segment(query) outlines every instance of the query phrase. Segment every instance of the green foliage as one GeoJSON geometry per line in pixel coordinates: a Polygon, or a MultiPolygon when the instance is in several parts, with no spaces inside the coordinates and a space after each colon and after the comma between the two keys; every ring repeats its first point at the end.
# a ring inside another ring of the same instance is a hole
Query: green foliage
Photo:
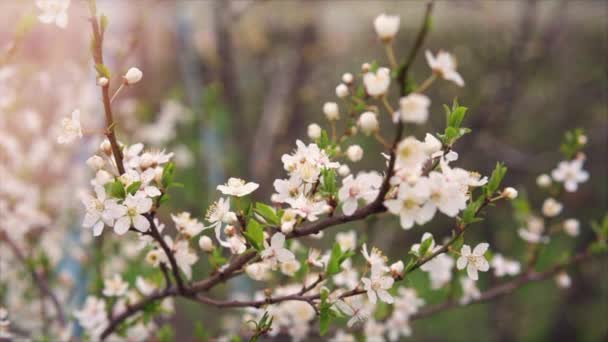
{"type": "Polygon", "coordinates": [[[433,237],[431,236],[422,241],[422,242],[419,248],[419,250],[418,252],[421,257],[425,256],[428,253],[432,243],[433,243],[433,237]]]}
{"type": "Polygon", "coordinates": [[[341,272],[341,264],[347,259],[354,255],[353,251],[349,250],[345,252],[342,251],[340,246],[338,243],[334,243],[330,256],[326,270],[327,276],[331,276],[341,272]]]}
{"type": "Polygon", "coordinates": [[[451,146],[460,138],[466,134],[471,132],[470,128],[461,127],[462,122],[467,111],[467,108],[459,105],[456,99],[455,99],[451,108],[446,105],[444,107],[446,114],[446,127],[444,133],[438,135],[443,144],[447,146],[451,146]]]}
{"type": "Polygon", "coordinates": [[[591,226],[593,230],[597,236],[597,241],[591,244],[590,248],[591,252],[596,253],[602,253],[608,251],[608,214],[606,214],[601,221],[597,221],[591,222],[591,226]]]}
{"type": "Polygon", "coordinates": [[[175,164],[172,162],[170,162],[165,165],[161,178],[161,182],[162,186],[166,189],[170,187],[173,183],[173,181],[175,170],[175,164]]]}
{"type": "Polygon", "coordinates": [[[475,200],[471,201],[463,211],[461,216],[460,221],[463,225],[468,225],[483,220],[479,217],[477,217],[477,214],[487,197],[482,196],[478,196],[475,200]]]}
{"type": "Polygon", "coordinates": [[[584,130],[580,128],[575,129],[566,132],[563,140],[560,147],[560,151],[562,152],[566,159],[573,159],[578,152],[585,146],[586,140],[584,134],[584,130]]]}
{"type": "Polygon", "coordinates": [[[277,214],[276,210],[270,206],[265,204],[261,202],[257,202],[255,205],[254,212],[262,217],[266,222],[275,226],[279,226],[280,224],[280,218],[277,214]]]}
{"type": "Polygon", "coordinates": [[[257,342],[259,337],[260,336],[264,334],[271,329],[273,320],[273,317],[269,317],[268,312],[265,312],[261,319],[257,322],[252,320],[248,322],[252,322],[255,326],[255,331],[253,336],[251,337],[250,342],[257,342]]]}
{"type": "Polygon", "coordinates": [[[338,191],[337,178],[336,173],[334,169],[321,169],[321,181],[319,191],[320,194],[327,197],[335,197],[338,191]]]}
{"type": "Polygon", "coordinates": [[[488,182],[483,188],[485,196],[489,198],[498,190],[505,175],[506,175],[507,169],[504,164],[500,162],[496,164],[495,168],[492,173],[488,182]]]}
{"type": "Polygon", "coordinates": [[[133,195],[138,191],[141,186],[142,182],[140,181],[136,181],[131,184],[126,188],[126,192],[132,195],[133,195]]]}
{"type": "Polygon", "coordinates": [[[373,73],[376,73],[380,67],[378,62],[375,60],[371,62],[370,65],[369,71],[373,73]]]}
{"type": "Polygon", "coordinates": [[[99,77],[104,77],[110,79],[110,73],[111,75],[109,68],[103,64],[96,64],[95,67],[99,77]]]}
{"type": "Polygon", "coordinates": [[[212,252],[209,255],[209,262],[213,268],[217,269],[218,268],[223,265],[227,262],[227,259],[222,255],[221,248],[214,248],[212,252]]]}
{"type": "Polygon", "coordinates": [[[251,219],[247,224],[247,228],[243,235],[252,247],[261,252],[264,248],[264,233],[263,226],[255,220],[251,219]]]}
{"type": "Polygon", "coordinates": [[[319,332],[322,337],[327,333],[332,319],[336,317],[336,313],[332,310],[331,311],[332,304],[328,302],[329,290],[323,287],[320,294],[321,302],[319,308],[319,332]]]}
{"type": "Polygon", "coordinates": [[[113,182],[109,182],[104,185],[106,191],[111,197],[121,199],[125,199],[126,195],[126,193],[123,183],[118,180],[114,180],[113,182]]]}
{"type": "Polygon", "coordinates": [[[175,333],[173,329],[170,325],[167,324],[158,330],[157,335],[157,341],[160,342],[171,342],[175,340],[175,333]]]}
{"type": "Polygon", "coordinates": [[[195,323],[194,330],[194,336],[196,340],[201,342],[205,342],[209,340],[209,335],[208,331],[204,328],[203,324],[199,321],[195,323]]]}

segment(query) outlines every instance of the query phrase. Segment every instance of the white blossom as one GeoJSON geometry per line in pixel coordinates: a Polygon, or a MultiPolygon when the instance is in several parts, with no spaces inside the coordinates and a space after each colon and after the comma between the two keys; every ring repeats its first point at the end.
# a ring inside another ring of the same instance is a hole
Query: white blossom
{"type": "Polygon", "coordinates": [[[514,260],[510,260],[504,257],[500,253],[493,256],[491,262],[491,266],[494,270],[494,275],[498,277],[502,277],[506,275],[513,276],[519,274],[521,267],[520,263],[514,260]]]}
{"type": "Polygon", "coordinates": [[[367,92],[370,96],[374,97],[378,97],[385,94],[389,88],[390,82],[390,70],[384,67],[380,67],[375,73],[370,71],[364,74],[363,79],[364,85],[367,92]]]}
{"type": "Polygon", "coordinates": [[[262,260],[270,265],[274,269],[279,263],[283,263],[291,261],[295,258],[294,254],[288,249],[284,247],[285,241],[285,236],[280,233],[276,233],[271,238],[270,245],[265,239],[264,244],[265,249],[260,253],[262,260]]]}
{"type": "Polygon", "coordinates": [[[351,84],[353,82],[354,78],[353,74],[349,73],[344,73],[341,78],[343,83],[347,84],[351,84]]]}
{"type": "Polygon", "coordinates": [[[323,106],[323,112],[328,120],[330,121],[334,121],[339,120],[340,116],[338,104],[334,102],[325,102],[323,106]]]}
{"type": "Polygon", "coordinates": [[[122,278],[120,274],[114,274],[113,278],[105,279],[104,284],[103,295],[109,297],[120,297],[126,294],[129,286],[122,278]]]}
{"type": "Polygon", "coordinates": [[[355,144],[356,145],[351,145],[347,148],[346,154],[349,160],[353,162],[357,162],[361,160],[363,157],[363,150],[360,146],[355,144]]]}
{"type": "Polygon", "coordinates": [[[82,309],[73,313],[79,324],[85,329],[92,339],[97,340],[103,331],[108,325],[108,316],[106,312],[106,302],[94,296],[88,296],[82,309]]]}
{"type": "Polygon", "coordinates": [[[557,201],[553,198],[547,198],[543,203],[542,208],[542,212],[544,216],[549,217],[554,217],[560,214],[563,208],[563,205],[559,202],[557,201]]]}
{"type": "Polygon", "coordinates": [[[503,190],[502,195],[506,198],[512,200],[518,197],[518,192],[515,188],[509,187],[508,187],[503,190]]]}
{"type": "Polygon", "coordinates": [[[215,248],[212,239],[207,236],[201,236],[198,242],[199,246],[201,249],[202,250],[209,253],[210,252],[212,252],[214,248],[215,248]]]}
{"type": "Polygon", "coordinates": [[[375,267],[372,263],[371,274],[370,278],[362,278],[361,281],[362,281],[369,300],[373,304],[377,303],[377,297],[382,301],[391,304],[394,302],[394,298],[390,294],[388,290],[392,288],[394,280],[391,276],[385,274],[384,270],[379,267],[375,267]]]}
{"type": "Polygon", "coordinates": [[[342,83],[338,85],[335,90],[336,96],[340,98],[343,98],[349,95],[349,90],[347,85],[342,83]]]}
{"type": "Polygon", "coordinates": [[[345,232],[339,232],[337,233],[335,238],[336,242],[340,245],[342,251],[354,250],[356,249],[357,241],[357,235],[356,231],[352,230],[345,232]]]}
{"type": "Polygon", "coordinates": [[[191,238],[201,233],[205,228],[202,223],[197,220],[196,218],[192,218],[190,212],[182,212],[176,215],[171,214],[171,218],[175,224],[176,229],[183,235],[187,238],[191,238]]]}
{"type": "Polygon", "coordinates": [[[321,137],[321,133],[322,129],[321,128],[318,124],[314,123],[311,123],[307,128],[307,134],[310,139],[313,140],[319,139],[321,137]]]}
{"type": "Polygon", "coordinates": [[[387,42],[392,40],[396,34],[399,28],[400,20],[399,16],[388,15],[384,14],[381,14],[375,18],[374,23],[374,27],[377,34],[383,41],[387,42]]]}
{"type": "Polygon", "coordinates": [[[144,192],[140,191],[134,195],[128,194],[122,205],[118,205],[113,207],[117,214],[114,229],[115,233],[121,235],[126,233],[130,229],[131,225],[141,232],[146,232],[150,227],[150,223],[147,218],[143,215],[149,212],[152,208],[153,202],[150,198],[146,196],[144,192]]]}
{"type": "Polygon", "coordinates": [[[131,85],[137,83],[142,79],[143,75],[142,71],[139,69],[135,67],[131,67],[123,77],[124,80],[126,84],[131,85]]]}
{"type": "Polygon", "coordinates": [[[42,12],[38,17],[41,23],[53,23],[61,28],[66,28],[68,23],[68,17],[67,12],[69,8],[70,4],[70,0],[36,0],[36,5],[42,12]]]}
{"type": "Polygon", "coordinates": [[[270,267],[267,263],[261,262],[257,262],[259,263],[253,263],[246,266],[245,269],[246,274],[252,279],[258,281],[262,281],[268,279],[270,275],[269,270],[270,272],[270,267]]]}
{"type": "Polygon", "coordinates": [[[252,182],[247,183],[243,180],[238,178],[230,177],[226,184],[217,186],[217,189],[225,195],[240,197],[246,196],[256,190],[259,186],[259,184],[252,182]]]}
{"type": "Polygon", "coordinates": [[[57,138],[57,142],[60,144],[68,144],[74,141],[74,140],[83,136],[80,120],[80,110],[76,109],[72,113],[70,118],[66,117],[62,119],[61,124],[61,134],[57,138]]]}
{"type": "Polygon", "coordinates": [[[579,235],[580,227],[580,223],[577,219],[569,218],[571,219],[567,219],[563,222],[563,226],[564,232],[570,236],[574,237],[579,235]]]}
{"type": "Polygon", "coordinates": [[[120,212],[116,211],[116,207],[117,205],[116,200],[108,198],[105,190],[102,186],[95,186],[96,198],[88,194],[82,194],[81,200],[86,209],[85,217],[83,223],[83,227],[92,228],[94,236],[100,236],[105,225],[111,226],[114,224],[114,220],[120,212]]]}
{"type": "Polygon", "coordinates": [[[570,287],[572,282],[571,278],[566,272],[562,271],[555,276],[555,280],[558,286],[563,289],[566,289],[570,287]]]}
{"type": "Polygon", "coordinates": [[[478,280],[478,271],[485,272],[489,270],[489,264],[484,255],[490,245],[487,243],[480,243],[474,248],[472,252],[470,246],[464,244],[461,249],[461,254],[457,261],[457,268],[460,270],[467,268],[467,273],[470,279],[474,280],[478,280]]]}
{"type": "Polygon", "coordinates": [[[345,215],[352,215],[358,207],[359,200],[363,200],[366,204],[372,201],[377,197],[382,182],[382,178],[378,173],[374,172],[364,173],[366,172],[361,172],[355,177],[350,175],[343,179],[343,184],[338,193],[338,198],[342,204],[342,209],[345,215]]]}
{"type": "Polygon", "coordinates": [[[542,174],[537,177],[536,182],[537,185],[542,188],[545,188],[551,185],[552,181],[551,177],[549,175],[545,174],[542,174]]]}
{"type": "Polygon", "coordinates": [[[566,191],[571,192],[575,192],[578,188],[578,184],[586,182],[589,178],[589,173],[582,169],[584,161],[584,158],[578,158],[571,161],[563,161],[559,163],[557,168],[553,170],[551,174],[553,179],[558,182],[562,182],[566,191]]]}
{"type": "Polygon", "coordinates": [[[461,305],[465,305],[471,302],[480,298],[481,297],[481,293],[477,286],[476,282],[472,279],[467,277],[460,277],[460,281],[462,289],[462,296],[459,301],[461,305]]]}
{"type": "Polygon", "coordinates": [[[379,130],[379,125],[376,113],[372,112],[364,112],[359,118],[357,123],[361,130],[365,135],[371,135],[379,130]]]}
{"type": "Polygon", "coordinates": [[[435,57],[431,52],[427,50],[425,55],[427,62],[429,66],[433,71],[441,77],[449,81],[453,82],[459,86],[464,86],[464,81],[461,76],[456,70],[457,64],[456,60],[450,53],[443,51],[439,51],[435,57]]]}
{"type": "Polygon", "coordinates": [[[434,214],[434,207],[431,203],[425,205],[430,195],[430,190],[427,182],[422,179],[412,186],[406,183],[400,184],[398,189],[397,198],[383,201],[385,206],[389,212],[400,217],[400,224],[403,229],[410,229],[416,223],[421,225],[429,221],[434,214]]]}
{"type": "Polygon", "coordinates": [[[413,123],[417,124],[421,124],[425,123],[428,119],[429,111],[429,107],[431,102],[429,98],[425,95],[416,93],[412,93],[405,97],[402,97],[399,102],[400,106],[399,112],[400,118],[403,122],[413,123]]]}

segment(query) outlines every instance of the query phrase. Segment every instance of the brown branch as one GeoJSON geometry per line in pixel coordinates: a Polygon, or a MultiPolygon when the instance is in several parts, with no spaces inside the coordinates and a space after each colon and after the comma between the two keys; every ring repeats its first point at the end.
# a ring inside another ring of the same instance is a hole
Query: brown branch
{"type": "Polygon", "coordinates": [[[187,290],[185,286],[172,250],[169,247],[159,232],[153,218],[155,215],[151,214],[146,216],[150,224],[150,229],[149,234],[157,241],[167,257],[168,258],[172,273],[175,279],[177,284],[177,288],[180,294],[186,294],[187,290]]]}
{"type": "MultiPolygon", "coordinates": [[[[592,254],[587,251],[577,254],[577,255],[567,262],[558,264],[543,272],[531,272],[522,274],[522,276],[498,285],[487,290],[482,293],[479,298],[473,300],[465,305],[470,305],[489,301],[499,297],[507,295],[512,293],[518,289],[530,283],[547,279],[551,277],[570,266],[581,263],[591,258],[592,254]]],[[[410,320],[416,320],[428,317],[443,311],[462,306],[457,300],[449,300],[443,303],[425,307],[410,317],[410,320]]]]}
{"type": "MultiPolygon", "coordinates": [[[[125,171],[123,163],[123,155],[115,135],[115,128],[110,100],[109,87],[110,81],[105,86],[101,86],[101,91],[105,115],[106,132],[105,133],[110,143],[118,171],[122,175],[125,171]]],[[[94,6],[91,6],[91,16],[90,21],[92,26],[93,36],[92,55],[96,65],[104,65],[103,54],[103,44],[104,32],[101,30],[99,22],[94,6]]]]}
{"type": "Polygon", "coordinates": [[[0,230],[0,241],[5,241],[15,256],[29,271],[36,285],[39,289],[43,297],[49,298],[53,304],[54,307],[57,314],[57,318],[61,326],[65,326],[66,320],[63,311],[62,306],[57,297],[51,290],[47,281],[36,270],[33,266],[29,264],[25,256],[17,244],[10,238],[6,232],[0,230]]]}

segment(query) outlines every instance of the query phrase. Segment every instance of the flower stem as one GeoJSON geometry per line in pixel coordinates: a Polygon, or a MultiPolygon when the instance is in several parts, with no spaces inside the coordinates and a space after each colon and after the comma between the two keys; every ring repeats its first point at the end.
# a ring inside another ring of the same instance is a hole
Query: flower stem
{"type": "Polygon", "coordinates": [[[428,89],[436,79],[436,74],[432,74],[413,92],[420,93],[421,93],[428,89]]]}
{"type": "Polygon", "coordinates": [[[391,43],[387,43],[385,44],[385,48],[388,58],[389,62],[391,66],[391,69],[395,70],[398,68],[398,64],[397,64],[393,48],[391,43]]]}

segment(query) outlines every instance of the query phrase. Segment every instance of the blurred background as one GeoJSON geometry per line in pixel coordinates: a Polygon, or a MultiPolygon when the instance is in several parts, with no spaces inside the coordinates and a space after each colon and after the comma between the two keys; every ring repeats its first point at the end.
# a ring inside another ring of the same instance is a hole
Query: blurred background
{"type": "MultiPolygon", "coordinates": [[[[118,139],[130,143],[142,141],[175,152],[179,170],[176,179],[186,187],[172,190],[170,206],[175,211],[189,211],[201,218],[209,203],[219,196],[214,187],[233,175],[262,184],[254,198],[267,201],[273,191],[272,180],[284,177],[280,156],[293,150],[296,139],[306,140],[306,126],[313,121],[327,127],[321,108],[325,101],[335,101],[334,90],[344,72],[359,73],[362,62],[378,61],[381,66],[389,64],[371,26],[374,16],[384,12],[401,16],[401,28],[394,44],[397,57],[403,58],[411,47],[424,13],[424,1],[212,1],[98,0],[99,11],[110,17],[106,39],[106,63],[116,75],[135,65],[145,72],[141,85],[127,89],[115,103],[118,139]]],[[[554,168],[561,159],[558,147],[566,130],[581,126],[589,137],[586,166],[592,177],[577,193],[563,197],[566,215],[578,218],[583,224],[580,238],[556,237],[553,248],[541,255],[541,265],[551,263],[564,251],[586,245],[593,236],[588,222],[600,219],[607,212],[608,76],[608,4],[604,1],[436,1],[432,27],[424,47],[433,51],[444,49],[455,54],[466,85],[463,89],[441,81],[431,88],[432,103],[430,124],[407,132],[422,138],[425,132],[442,132],[444,121],[442,104],[450,104],[455,97],[470,110],[464,124],[474,130],[455,146],[461,157],[457,164],[487,175],[499,160],[509,168],[505,183],[525,190],[534,208],[539,208],[544,196],[534,183],[537,176],[554,168]]],[[[605,258],[572,271],[573,287],[561,291],[551,280],[529,286],[495,302],[451,310],[428,319],[412,322],[415,340],[496,341],[525,340],[566,340],[599,341],[608,336],[608,271],[605,258]]],[[[73,0],[67,30],[37,23],[17,47],[12,60],[31,66],[32,73],[43,68],[52,87],[31,99],[40,106],[58,96],[81,102],[84,126],[101,127],[101,111],[89,50],[89,28],[85,3],[73,0]]],[[[428,225],[403,232],[395,219],[368,221],[338,230],[355,227],[373,245],[387,251],[392,259],[406,256],[406,249],[428,230],[438,237],[449,235],[450,220],[440,216],[428,225]]],[[[486,241],[503,254],[523,260],[526,244],[515,234],[518,226],[508,205],[490,209],[486,220],[475,227],[467,240],[486,241]]],[[[213,336],[232,323],[214,309],[177,301],[182,308],[172,320],[178,341],[191,341],[197,321],[213,336]]],[[[0,2],[0,42],[9,42],[25,16],[36,12],[33,2],[0,2]]],[[[367,154],[363,161],[351,166],[353,171],[379,169],[381,147],[371,139],[359,139],[367,154]]],[[[442,300],[446,294],[428,291],[426,275],[417,273],[405,282],[431,303],[442,300]]],[[[237,292],[250,292],[253,284],[241,279],[218,291],[230,296],[237,292]]],[[[422,54],[414,64],[412,74],[419,83],[430,73],[422,54]]],[[[497,281],[488,275],[479,282],[482,289],[497,281]]],[[[194,276],[207,274],[201,262],[194,276]]],[[[87,153],[73,159],[74,164],[83,163],[87,153]]],[[[72,109],[52,107],[63,116],[72,109]]],[[[168,208],[160,214],[168,223],[168,208]]],[[[82,216],[72,214],[76,226],[82,216]]]]}

